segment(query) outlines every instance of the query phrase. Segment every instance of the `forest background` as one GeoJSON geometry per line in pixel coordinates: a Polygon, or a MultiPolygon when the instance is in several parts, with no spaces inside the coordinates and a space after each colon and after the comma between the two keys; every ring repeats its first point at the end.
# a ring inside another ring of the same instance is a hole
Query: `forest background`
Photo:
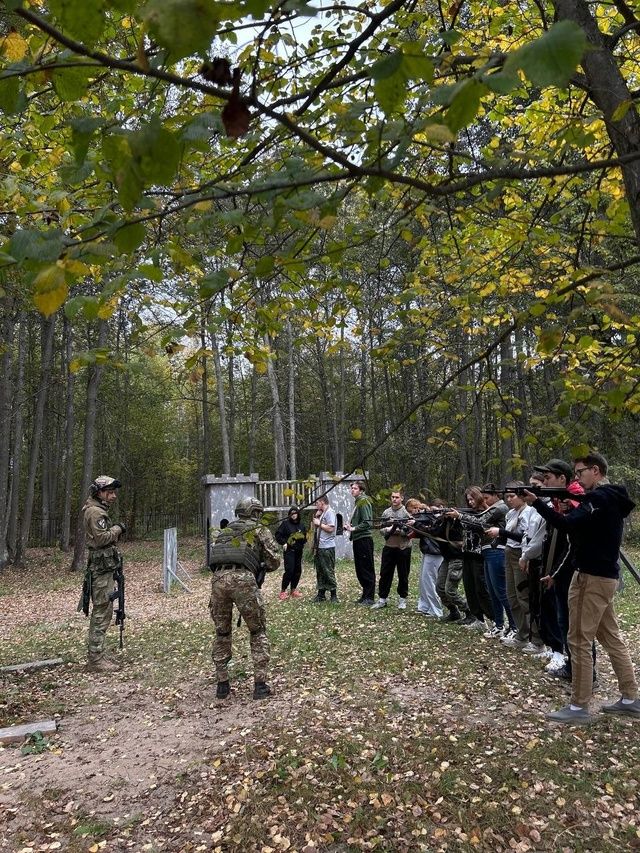
{"type": "Polygon", "coordinates": [[[640,6],[633,2],[434,2],[328,3],[186,0],[1,0],[0,5],[0,324],[0,565],[22,562],[27,544],[58,542],[79,561],[83,544],[75,519],[92,477],[105,471],[123,481],[119,512],[136,534],[170,518],[198,520],[202,474],[258,471],[263,478],[303,478],[323,470],[369,469],[374,492],[400,482],[410,491],[457,501],[465,484],[518,476],[551,454],[567,457],[595,445],[611,459],[614,476],[638,495],[639,330],[640,148],[639,92],[640,6]]]}

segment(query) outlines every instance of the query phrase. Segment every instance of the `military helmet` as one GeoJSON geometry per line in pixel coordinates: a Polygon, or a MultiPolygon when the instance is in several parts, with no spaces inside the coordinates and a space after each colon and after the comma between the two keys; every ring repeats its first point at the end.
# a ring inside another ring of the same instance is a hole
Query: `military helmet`
{"type": "Polygon", "coordinates": [[[100,491],[109,489],[110,490],[117,489],[121,487],[120,481],[108,475],[99,475],[90,485],[90,492],[93,497],[100,491]]]}
{"type": "Polygon", "coordinates": [[[256,497],[243,497],[238,502],[235,508],[235,513],[238,518],[246,518],[259,519],[264,512],[264,508],[261,502],[256,497]]]}

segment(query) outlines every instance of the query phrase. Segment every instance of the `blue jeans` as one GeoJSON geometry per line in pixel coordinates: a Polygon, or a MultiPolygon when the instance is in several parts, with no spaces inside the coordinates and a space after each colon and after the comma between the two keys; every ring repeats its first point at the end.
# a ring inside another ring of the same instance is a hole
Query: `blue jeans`
{"type": "Polygon", "coordinates": [[[485,567],[485,579],[493,607],[496,627],[504,628],[504,613],[506,613],[510,629],[516,630],[515,622],[509,606],[506,589],[506,583],[504,559],[504,549],[489,549],[482,550],[485,567]]]}

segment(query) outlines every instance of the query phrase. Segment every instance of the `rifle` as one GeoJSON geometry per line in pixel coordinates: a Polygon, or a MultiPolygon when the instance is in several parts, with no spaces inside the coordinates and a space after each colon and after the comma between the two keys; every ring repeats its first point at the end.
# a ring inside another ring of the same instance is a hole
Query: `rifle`
{"type": "Polygon", "coordinates": [[[620,560],[639,585],[640,583],[640,574],[630,561],[624,552],[620,549],[619,556],[620,560]]]}
{"type": "MultiPolygon", "coordinates": [[[[258,571],[255,577],[258,589],[261,589],[264,583],[266,577],[267,571],[266,562],[260,562],[258,571]]],[[[243,615],[239,614],[238,619],[236,625],[239,628],[241,625],[243,615]]]]}
{"type": "Polygon", "coordinates": [[[81,594],[77,608],[77,612],[83,612],[86,618],[89,616],[89,608],[91,600],[92,576],[88,563],[85,572],[81,594]]]}
{"type": "Polygon", "coordinates": [[[118,565],[113,575],[116,585],[116,589],[109,595],[109,600],[113,602],[117,601],[118,606],[115,610],[115,624],[120,628],[119,641],[119,648],[123,650],[123,640],[124,622],[126,617],[125,608],[125,580],[123,570],[123,563],[122,556],[119,555],[118,565]]]}
{"type": "Polygon", "coordinates": [[[521,486],[507,487],[497,490],[497,494],[504,496],[505,493],[514,494],[522,497],[526,491],[530,492],[541,498],[555,498],[559,500],[572,500],[578,502],[582,502],[588,499],[588,493],[584,494],[576,494],[570,491],[565,487],[548,487],[531,485],[521,486]]]}

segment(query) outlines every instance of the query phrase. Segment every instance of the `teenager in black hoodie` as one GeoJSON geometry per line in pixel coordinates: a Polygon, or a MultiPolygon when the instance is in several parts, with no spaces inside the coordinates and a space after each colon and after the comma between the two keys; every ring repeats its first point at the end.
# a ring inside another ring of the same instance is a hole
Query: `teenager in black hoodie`
{"type": "Polygon", "coordinates": [[[287,518],[282,521],[275,534],[276,541],[283,546],[284,554],[284,569],[279,600],[285,600],[289,595],[286,588],[291,587],[291,597],[296,598],[303,597],[297,588],[301,576],[303,551],[306,540],[307,530],[302,521],[300,511],[297,506],[293,506],[289,509],[287,518]]]}
{"type": "Polygon", "coordinates": [[[568,641],[572,657],[572,695],[570,705],[546,716],[556,722],[584,722],[590,720],[588,704],[592,694],[592,642],[597,638],[609,656],[623,697],[617,702],[602,708],[604,712],[640,718],[640,704],[633,664],[627,647],[621,637],[613,605],[613,601],[619,579],[619,556],[624,520],[635,506],[624,487],[610,484],[606,476],[608,467],[606,459],[596,451],[574,460],[574,471],[576,478],[585,491],[586,497],[577,507],[563,516],[528,491],[526,499],[550,525],[567,532],[571,542],[576,568],[569,590],[569,626],[568,641]]]}

